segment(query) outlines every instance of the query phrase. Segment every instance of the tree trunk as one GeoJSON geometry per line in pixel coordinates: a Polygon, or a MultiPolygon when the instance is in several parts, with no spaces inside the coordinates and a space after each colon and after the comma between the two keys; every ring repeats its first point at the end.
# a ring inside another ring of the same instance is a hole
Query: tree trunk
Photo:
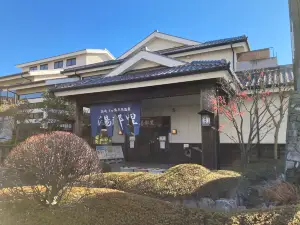
{"type": "Polygon", "coordinates": [[[278,141],[279,129],[277,126],[274,134],[274,159],[278,159],[278,141]]]}
{"type": "Polygon", "coordinates": [[[246,168],[248,163],[248,155],[246,150],[244,146],[242,149],[241,147],[241,161],[242,165],[240,165],[244,168],[246,168]]]}

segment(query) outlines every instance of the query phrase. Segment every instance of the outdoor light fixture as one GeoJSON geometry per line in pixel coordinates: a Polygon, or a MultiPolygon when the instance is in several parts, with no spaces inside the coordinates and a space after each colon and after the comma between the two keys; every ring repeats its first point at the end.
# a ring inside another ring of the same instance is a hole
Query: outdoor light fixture
{"type": "Polygon", "coordinates": [[[201,111],[197,114],[201,115],[201,125],[204,126],[212,126],[213,117],[213,113],[207,110],[203,110],[201,111]]]}
{"type": "Polygon", "coordinates": [[[173,134],[177,134],[177,129],[172,129],[171,133],[173,134]]]}
{"type": "Polygon", "coordinates": [[[118,133],[119,135],[123,135],[123,133],[120,129],[118,133]]]}

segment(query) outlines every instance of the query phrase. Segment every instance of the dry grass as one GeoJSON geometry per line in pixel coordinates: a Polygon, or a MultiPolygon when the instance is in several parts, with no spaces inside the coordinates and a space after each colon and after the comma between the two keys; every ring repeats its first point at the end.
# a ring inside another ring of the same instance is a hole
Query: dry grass
{"type": "Polygon", "coordinates": [[[277,181],[268,185],[263,188],[263,196],[265,200],[276,203],[277,205],[281,205],[294,204],[298,203],[300,198],[299,193],[299,189],[294,185],[290,183],[282,181],[277,181]]]}
{"type": "Polygon", "coordinates": [[[194,164],[183,164],[171,168],[162,174],[155,174],[139,172],[136,173],[130,172],[104,173],[99,179],[94,179],[94,185],[97,187],[103,187],[116,189],[137,194],[145,195],[153,197],[162,198],[205,197],[217,198],[224,197],[228,197],[227,195],[237,186],[241,177],[240,174],[232,171],[211,171],[202,166],[194,164]]]}

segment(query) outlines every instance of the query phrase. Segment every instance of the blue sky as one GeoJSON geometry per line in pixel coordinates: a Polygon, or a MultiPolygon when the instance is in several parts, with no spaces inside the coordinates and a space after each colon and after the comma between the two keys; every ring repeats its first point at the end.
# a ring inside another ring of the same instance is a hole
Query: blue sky
{"type": "Polygon", "coordinates": [[[0,47],[1,51],[0,70],[0,76],[20,71],[15,68],[16,64],[86,48],[107,48],[117,57],[155,30],[199,41],[204,41],[241,35],[246,34],[249,38],[249,42],[252,49],[256,49],[268,47],[273,47],[281,65],[291,63],[291,49],[288,10],[288,0],[169,0],[112,0],[108,1],[98,0],[73,1],[51,0],[2,0],[0,10],[0,47]]]}

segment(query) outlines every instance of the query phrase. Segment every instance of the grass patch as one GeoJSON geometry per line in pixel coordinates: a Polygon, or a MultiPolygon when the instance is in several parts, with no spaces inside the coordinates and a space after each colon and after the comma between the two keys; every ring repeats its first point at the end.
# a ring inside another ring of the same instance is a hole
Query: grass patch
{"type": "Polygon", "coordinates": [[[172,198],[203,197],[220,198],[229,196],[234,188],[236,188],[241,178],[239,173],[231,171],[211,171],[200,165],[192,164],[182,164],[171,168],[162,174],[155,174],[139,172],[136,173],[130,172],[105,173],[101,176],[93,180],[95,187],[103,187],[116,189],[138,194],[159,198],[172,198]]]}

